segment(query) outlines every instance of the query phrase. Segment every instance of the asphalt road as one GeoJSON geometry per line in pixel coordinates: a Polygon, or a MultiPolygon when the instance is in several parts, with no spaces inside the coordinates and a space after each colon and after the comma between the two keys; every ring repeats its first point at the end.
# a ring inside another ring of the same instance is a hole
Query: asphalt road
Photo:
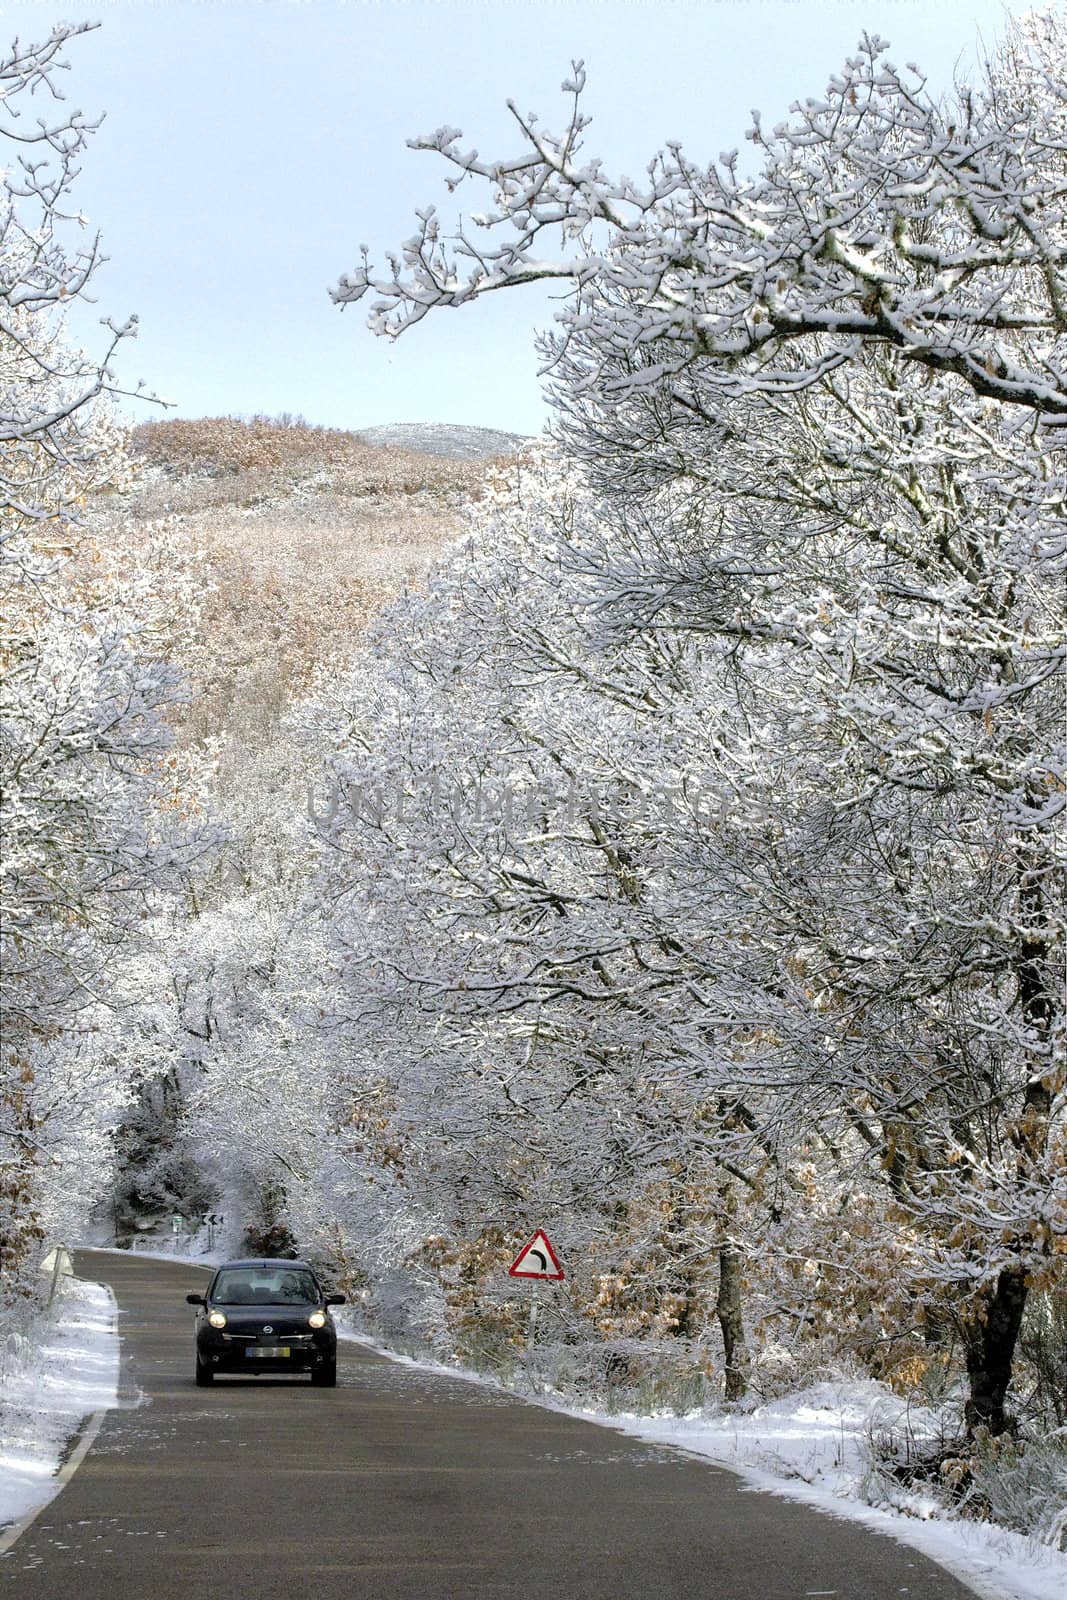
{"type": "Polygon", "coordinates": [[[232,1379],[198,1391],[193,1382],[192,1311],[183,1296],[205,1281],[195,1269],[118,1254],[80,1254],[76,1270],[111,1284],[120,1308],[124,1404],[109,1414],[82,1466],[0,1563],[0,1590],[27,1600],[307,1600],[324,1594],[346,1600],[481,1600],[801,1600],[814,1595],[843,1600],[974,1600],[970,1590],[924,1558],[884,1536],[746,1487],[727,1471],[456,1379],[394,1365],[357,1346],[341,1344],[338,1389],[313,1389],[305,1379],[232,1379]]]}

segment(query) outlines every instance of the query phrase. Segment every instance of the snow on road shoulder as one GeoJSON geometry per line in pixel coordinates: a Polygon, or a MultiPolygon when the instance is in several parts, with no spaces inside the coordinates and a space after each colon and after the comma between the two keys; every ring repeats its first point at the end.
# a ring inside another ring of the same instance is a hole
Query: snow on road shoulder
{"type": "MultiPolygon", "coordinates": [[[[859,1521],[914,1548],[943,1565],[990,1600],[1060,1600],[1067,1591],[1067,1556],[1024,1536],[988,1523],[951,1517],[930,1497],[900,1494],[897,1504],[870,1505],[876,1494],[862,1448],[872,1424],[876,1430],[900,1419],[905,1406],[886,1397],[886,1390],[873,1382],[825,1383],[746,1413],[650,1417],[573,1412],[651,1442],[672,1445],[738,1470],[755,1488],[798,1500],[833,1515],[859,1521]]],[[[922,1420],[912,1409],[911,1422],[921,1428],[922,1420]]]]}
{"type": "MultiPolygon", "coordinates": [[[[931,1498],[900,1495],[898,1505],[870,1505],[872,1491],[862,1447],[870,1428],[878,1429],[898,1420],[905,1407],[877,1383],[820,1383],[800,1393],[742,1412],[651,1416],[606,1413],[563,1404],[549,1394],[518,1393],[518,1398],[652,1442],[672,1446],[735,1470],[756,1489],[799,1500],[827,1514],[858,1521],[917,1550],[953,1572],[983,1600],[1061,1600],[1067,1592],[1067,1556],[996,1525],[948,1516],[931,1498]]],[[[366,1346],[394,1362],[432,1375],[459,1378],[500,1390],[507,1387],[487,1376],[397,1353],[377,1339],[340,1328],[341,1337],[366,1346]]],[[[919,1428],[923,1419],[912,1409],[909,1420],[919,1428]]]]}
{"type": "Polygon", "coordinates": [[[85,1417],[117,1405],[119,1358],[115,1300],[107,1286],[71,1277],[56,1304],[54,1320],[42,1328],[35,1341],[17,1356],[9,1351],[0,1370],[0,1533],[45,1505],[62,1486],[57,1477],[68,1443],[85,1417]]]}

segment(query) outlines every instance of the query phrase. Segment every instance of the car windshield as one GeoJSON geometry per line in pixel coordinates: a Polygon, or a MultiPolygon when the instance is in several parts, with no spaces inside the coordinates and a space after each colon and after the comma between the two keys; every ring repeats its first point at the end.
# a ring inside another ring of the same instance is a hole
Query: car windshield
{"type": "Polygon", "coordinates": [[[213,1301],[233,1305],[279,1304],[317,1302],[320,1297],[316,1283],[311,1273],[304,1268],[271,1267],[223,1269],[219,1271],[213,1284],[210,1297],[213,1301]]]}

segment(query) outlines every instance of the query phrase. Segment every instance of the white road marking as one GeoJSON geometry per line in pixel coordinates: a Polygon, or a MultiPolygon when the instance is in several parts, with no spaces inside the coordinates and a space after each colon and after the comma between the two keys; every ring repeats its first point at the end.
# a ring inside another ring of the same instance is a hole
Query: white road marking
{"type": "Polygon", "coordinates": [[[0,1556],[6,1554],[46,1508],[65,1485],[69,1482],[91,1448],[107,1414],[106,1409],[92,1414],[80,1437],[77,1445],[68,1459],[55,1476],[53,1480],[55,1487],[48,1500],[26,1514],[9,1528],[0,1538],[0,1556]]]}

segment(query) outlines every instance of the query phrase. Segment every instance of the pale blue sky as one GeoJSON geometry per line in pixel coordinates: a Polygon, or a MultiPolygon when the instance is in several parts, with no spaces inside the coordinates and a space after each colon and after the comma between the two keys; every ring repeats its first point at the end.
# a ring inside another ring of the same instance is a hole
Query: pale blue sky
{"type": "Polygon", "coordinates": [[[552,315],[546,291],[517,292],[429,319],[394,345],[369,335],[359,306],[340,313],[328,300],[327,287],[356,262],[362,240],[378,256],[412,233],[415,206],[447,202],[440,160],[407,150],[404,139],[450,122],[486,155],[517,145],[504,104],[509,95],[552,127],[561,123],[560,83],[577,55],[588,64],[589,149],[615,171],[637,171],[666,140],[680,137],[692,157],[705,160],[742,143],[753,106],[777,121],[792,99],[818,93],[865,29],[891,40],[893,60],[920,64],[935,87],[948,87],[957,63],[973,64],[980,37],[992,45],[1004,21],[1004,0],[393,0],[88,0],[76,5],[26,0],[0,6],[0,37],[44,35],[59,18],[101,20],[100,30],[69,45],[68,99],[86,112],[108,114],[86,158],[76,197],[111,257],[96,283],[100,314],[141,316],[141,336],[123,355],[121,370],[174,402],[178,416],[289,411],[344,428],[399,421],[468,423],[535,433],[544,418],[532,333],[552,315]]]}

